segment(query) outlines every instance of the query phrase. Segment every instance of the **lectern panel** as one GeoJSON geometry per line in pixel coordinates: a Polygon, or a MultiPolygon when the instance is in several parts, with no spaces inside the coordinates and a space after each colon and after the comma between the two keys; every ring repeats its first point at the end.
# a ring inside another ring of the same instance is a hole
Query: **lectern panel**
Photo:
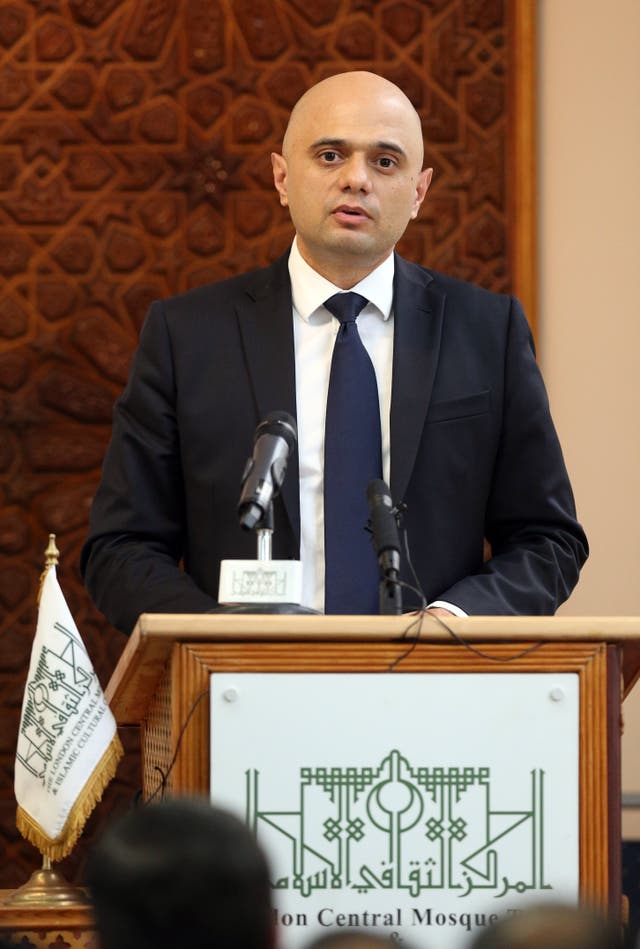
{"type": "Polygon", "coordinates": [[[493,917],[504,918],[530,902],[552,897],[577,902],[579,894],[579,685],[577,673],[528,673],[496,674],[416,673],[400,677],[392,674],[232,673],[211,675],[211,798],[247,819],[272,859],[275,917],[280,926],[279,941],[287,949],[295,949],[330,926],[349,923],[382,931],[395,938],[440,949],[462,945],[493,917]]]}

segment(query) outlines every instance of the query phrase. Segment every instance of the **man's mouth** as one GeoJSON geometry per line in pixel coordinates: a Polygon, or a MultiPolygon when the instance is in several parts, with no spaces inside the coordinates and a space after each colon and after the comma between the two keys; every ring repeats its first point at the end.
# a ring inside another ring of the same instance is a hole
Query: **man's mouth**
{"type": "Polygon", "coordinates": [[[335,217],[342,222],[351,223],[356,223],[364,221],[370,218],[369,214],[362,208],[357,206],[353,206],[341,205],[332,212],[334,217],[335,217]]]}

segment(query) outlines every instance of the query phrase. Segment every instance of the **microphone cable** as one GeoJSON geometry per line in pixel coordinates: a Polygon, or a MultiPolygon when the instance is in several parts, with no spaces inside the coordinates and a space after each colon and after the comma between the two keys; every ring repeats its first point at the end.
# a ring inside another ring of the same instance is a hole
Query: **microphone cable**
{"type": "Polygon", "coordinates": [[[402,538],[405,558],[414,584],[398,581],[399,585],[417,594],[421,600],[421,606],[412,613],[415,617],[401,634],[400,639],[411,642],[411,646],[387,667],[386,672],[391,672],[414,651],[419,642],[425,642],[421,638],[424,619],[434,620],[451,638],[455,643],[481,658],[494,662],[507,663],[519,660],[543,646],[542,640],[534,643],[514,655],[508,657],[491,655],[480,649],[454,631],[442,617],[428,611],[427,600],[412,561],[408,539],[408,532],[401,519],[408,509],[402,502],[394,508],[402,538]],[[417,625],[417,633],[411,635],[412,631],[417,625]]]}

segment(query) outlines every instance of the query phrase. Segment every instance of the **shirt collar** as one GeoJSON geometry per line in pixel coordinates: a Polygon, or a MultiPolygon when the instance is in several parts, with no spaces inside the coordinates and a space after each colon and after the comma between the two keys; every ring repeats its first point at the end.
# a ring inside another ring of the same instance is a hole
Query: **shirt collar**
{"type": "MultiPolygon", "coordinates": [[[[296,312],[307,322],[323,305],[325,300],[334,294],[343,291],[313,269],[303,258],[294,239],[288,262],[292,291],[292,299],[296,312]]],[[[363,279],[350,289],[367,298],[385,321],[390,317],[393,299],[394,254],[390,253],[388,257],[363,279]]]]}

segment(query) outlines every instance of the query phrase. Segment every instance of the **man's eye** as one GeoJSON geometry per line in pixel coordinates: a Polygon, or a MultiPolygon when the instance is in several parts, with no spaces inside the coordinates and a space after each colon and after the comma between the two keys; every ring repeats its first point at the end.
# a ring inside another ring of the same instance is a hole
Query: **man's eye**
{"type": "Polygon", "coordinates": [[[395,162],[391,157],[384,156],[378,159],[379,165],[384,168],[391,168],[395,166],[395,162]]]}
{"type": "Polygon", "coordinates": [[[337,160],[338,154],[334,151],[324,151],[320,156],[324,161],[329,162],[333,162],[337,160]]]}

